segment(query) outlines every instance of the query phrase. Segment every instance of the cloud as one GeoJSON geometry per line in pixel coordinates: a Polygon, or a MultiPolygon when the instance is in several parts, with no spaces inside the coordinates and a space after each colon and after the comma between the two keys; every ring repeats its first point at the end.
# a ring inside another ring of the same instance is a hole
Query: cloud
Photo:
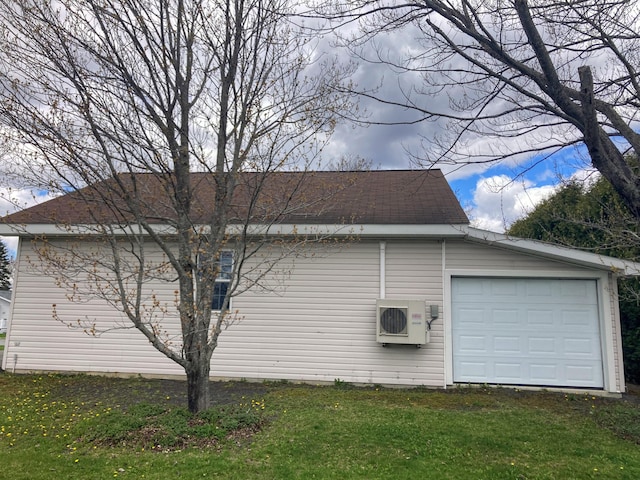
{"type": "MultiPolygon", "coordinates": [[[[15,189],[4,186],[0,188],[0,216],[4,216],[51,199],[55,196],[46,191],[35,191],[27,189],[15,189]]],[[[11,236],[1,237],[0,238],[5,244],[11,256],[15,256],[18,244],[18,238],[11,236]]]]}
{"type": "MultiPolygon", "coordinates": [[[[358,63],[353,80],[358,90],[372,89],[375,96],[390,103],[361,98],[361,107],[369,113],[366,119],[375,124],[367,128],[351,128],[348,124],[338,128],[327,151],[330,157],[353,156],[363,157],[384,168],[409,168],[420,164],[419,159],[437,159],[444,155],[456,161],[471,163],[465,166],[441,163],[437,165],[450,179],[463,178],[485,173],[492,167],[490,159],[503,157],[502,165],[522,170],[532,157],[541,151],[556,156],[562,145],[570,145],[579,138],[579,132],[570,124],[558,124],[558,119],[552,116],[542,116],[538,110],[514,109],[514,101],[523,100],[516,92],[508,89],[496,96],[491,82],[484,83],[470,72],[469,65],[459,56],[440,56],[440,52],[429,39],[429,33],[422,30],[420,21],[402,23],[402,28],[376,29],[376,20],[382,21],[382,12],[378,18],[374,15],[362,18],[360,24],[355,22],[338,32],[354,42],[346,42],[350,48],[332,48],[341,58],[358,63]],[[493,121],[482,122],[464,130],[461,139],[456,135],[467,123],[443,118],[409,124],[401,124],[420,118],[419,112],[401,105],[412,105],[429,111],[454,115],[459,114],[456,107],[469,106],[468,116],[478,113],[476,100],[486,95],[494,98],[482,111],[483,115],[494,116],[493,121]],[[368,28],[378,32],[372,36],[364,34],[368,28]],[[451,141],[457,144],[453,150],[446,150],[451,141]],[[378,124],[398,122],[395,126],[382,126],[378,124]]],[[[499,36],[508,35],[507,43],[522,35],[521,29],[494,31],[499,36]]],[[[439,17],[431,15],[428,20],[439,23],[449,34],[466,42],[439,17]]],[[[575,64],[569,67],[575,73],[575,64]]],[[[594,62],[601,57],[591,57],[594,62]]]]}
{"type": "Polygon", "coordinates": [[[471,215],[471,223],[475,227],[496,232],[503,232],[515,221],[531,212],[537,204],[554,194],[558,187],[554,185],[548,185],[536,186],[533,181],[525,179],[521,180],[514,180],[506,174],[482,178],[477,181],[473,197],[473,209],[471,215]]]}
{"type": "MultiPolygon", "coordinates": [[[[349,51],[336,45],[336,38],[329,35],[318,38],[318,55],[335,55],[346,62],[353,61],[358,63],[353,79],[357,88],[367,91],[375,91],[376,95],[390,102],[406,103],[408,95],[418,105],[433,111],[451,113],[450,101],[459,99],[470,92],[463,85],[452,83],[434,95],[420,95],[420,90],[429,87],[421,71],[408,72],[380,61],[388,59],[397,65],[410,58],[419,59],[430,51],[423,34],[416,25],[406,25],[405,28],[379,34],[371,41],[361,44],[356,58],[349,51]]],[[[373,168],[392,169],[404,169],[416,167],[411,155],[428,156],[432,147],[429,143],[447,131],[447,123],[443,120],[410,123],[417,118],[416,112],[409,109],[363,98],[361,104],[372,124],[368,126],[346,122],[338,127],[324,153],[328,162],[345,158],[363,158],[371,161],[373,168]]],[[[522,153],[502,163],[510,167],[510,172],[489,170],[495,165],[488,163],[479,163],[467,165],[439,165],[449,181],[465,180],[463,202],[472,206],[471,216],[475,226],[501,232],[514,221],[532,210],[538,202],[552,194],[560,180],[552,166],[553,160],[543,162],[549,166],[544,175],[525,173],[522,180],[512,180],[518,173],[527,170],[531,155],[522,153]]],[[[539,145],[549,145],[566,133],[555,125],[538,130],[535,136],[507,135],[499,141],[486,135],[469,135],[460,146],[470,161],[473,155],[503,154],[507,151],[517,151],[528,146],[527,142],[539,145]]],[[[18,190],[11,193],[22,206],[32,205],[48,198],[44,193],[33,195],[28,190],[18,190]]],[[[556,157],[562,164],[577,158],[576,152],[567,150],[556,157]]],[[[0,192],[0,215],[12,212],[13,202],[7,205],[0,192]]],[[[491,105],[491,109],[500,110],[505,104],[498,102],[491,105]]],[[[461,60],[452,57],[449,68],[457,66],[461,60]]],[[[352,30],[345,33],[360,34],[355,23],[352,30]]],[[[428,72],[433,76],[432,80],[438,81],[437,72],[428,72]]],[[[577,167],[572,165],[570,170],[574,171],[577,167]]]]}

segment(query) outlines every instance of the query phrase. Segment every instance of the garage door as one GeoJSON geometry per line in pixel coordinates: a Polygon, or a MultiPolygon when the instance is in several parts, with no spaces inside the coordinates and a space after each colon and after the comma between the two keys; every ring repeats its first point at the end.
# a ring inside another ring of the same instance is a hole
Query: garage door
{"type": "Polygon", "coordinates": [[[452,278],[452,314],[453,376],[454,382],[603,388],[603,375],[596,280],[500,278],[460,278],[452,278]]]}

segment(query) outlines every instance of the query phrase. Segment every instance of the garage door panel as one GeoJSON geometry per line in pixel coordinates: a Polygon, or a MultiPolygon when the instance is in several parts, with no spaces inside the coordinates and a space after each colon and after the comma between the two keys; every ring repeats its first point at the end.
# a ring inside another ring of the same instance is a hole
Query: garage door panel
{"type": "Polygon", "coordinates": [[[471,327],[475,326],[484,325],[486,321],[484,309],[472,308],[466,308],[464,307],[459,309],[458,314],[458,321],[461,326],[466,325],[471,327]]]}
{"type": "MultiPolygon", "coordinates": [[[[575,383],[575,382],[586,383],[592,382],[592,380],[596,374],[595,370],[601,367],[592,365],[585,365],[581,366],[577,365],[573,365],[566,368],[566,377],[568,382],[575,383]]],[[[589,386],[598,387],[595,383],[589,386]]]]}
{"type": "Polygon", "coordinates": [[[453,278],[452,285],[453,378],[455,382],[492,383],[603,388],[603,380],[596,282],[591,280],[460,278],[453,278]]]}
{"type": "Polygon", "coordinates": [[[560,311],[560,323],[567,329],[573,331],[580,331],[577,329],[586,329],[591,332],[599,331],[598,330],[597,314],[592,309],[584,308],[565,308],[560,311]]]}
{"type": "Polygon", "coordinates": [[[466,378],[468,378],[467,382],[482,383],[483,381],[489,374],[488,369],[487,371],[488,366],[486,362],[478,361],[460,361],[457,367],[461,373],[466,378]]]}
{"type": "Polygon", "coordinates": [[[487,337],[483,335],[461,335],[458,339],[458,343],[461,353],[469,354],[473,354],[486,353],[489,351],[487,344],[487,337]]]}
{"type": "Polygon", "coordinates": [[[533,384],[552,385],[562,380],[560,375],[558,373],[558,368],[556,364],[552,363],[531,363],[529,367],[528,383],[533,384]]]}
{"type": "Polygon", "coordinates": [[[538,328],[547,328],[553,325],[555,321],[554,316],[553,310],[547,309],[537,309],[533,308],[533,309],[526,310],[526,325],[531,328],[537,329],[538,328]]]}
{"type": "Polygon", "coordinates": [[[490,319],[495,326],[499,327],[505,325],[518,325],[520,322],[518,316],[518,309],[509,309],[493,308],[490,315],[490,319]]]}
{"type": "Polygon", "coordinates": [[[522,369],[522,365],[518,363],[508,362],[494,362],[494,373],[495,377],[500,379],[501,383],[515,383],[519,382],[523,375],[522,369]]]}
{"type": "Polygon", "coordinates": [[[532,283],[524,284],[524,289],[526,298],[531,299],[538,299],[542,296],[547,303],[553,296],[553,288],[551,283],[538,282],[532,283]]]}
{"type": "Polygon", "coordinates": [[[565,338],[563,342],[563,349],[566,354],[571,354],[577,358],[584,356],[588,358],[592,358],[597,355],[600,349],[600,345],[591,338],[565,338]]]}
{"type": "Polygon", "coordinates": [[[512,301],[518,297],[518,286],[516,283],[502,282],[501,283],[487,282],[484,289],[483,288],[485,294],[487,289],[491,296],[509,297],[505,300],[512,301]]]}
{"type": "Polygon", "coordinates": [[[569,299],[572,301],[577,301],[588,302],[592,304],[597,304],[597,295],[595,295],[595,291],[591,289],[590,282],[587,282],[579,280],[567,280],[560,282],[559,287],[560,297],[569,299]]]}
{"type": "Polygon", "coordinates": [[[494,336],[493,345],[493,352],[500,355],[509,354],[518,354],[521,350],[521,338],[518,336],[494,336]]]}
{"type": "Polygon", "coordinates": [[[464,382],[479,383],[493,383],[519,385],[559,386],[576,386],[596,388],[601,388],[599,382],[594,380],[598,375],[599,365],[574,365],[561,367],[552,361],[526,364],[507,360],[488,359],[484,361],[461,361],[456,363],[455,368],[459,370],[464,377],[464,382]],[[487,378],[492,378],[492,382],[487,382],[487,378]]]}
{"type": "Polygon", "coordinates": [[[527,354],[534,355],[543,356],[554,355],[558,350],[555,337],[529,337],[528,342],[528,348],[526,351],[527,354]]]}

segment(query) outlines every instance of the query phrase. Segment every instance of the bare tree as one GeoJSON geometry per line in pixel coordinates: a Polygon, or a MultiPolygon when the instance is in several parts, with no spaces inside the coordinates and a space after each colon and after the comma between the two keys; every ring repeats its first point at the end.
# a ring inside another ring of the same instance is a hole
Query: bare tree
{"type": "Polygon", "coordinates": [[[342,172],[348,172],[367,171],[374,170],[373,161],[359,156],[351,156],[347,155],[333,160],[326,165],[327,170],[342,172]]]}
{"type": "Polygon", "coordinates": [[[409,123],[445,118],[448,122],[443,134],[425,140],[425,154],[419,159],[429,164],[438,163],[461,164],[477,162],[492,162],[524,154],[548,154],[570,145],[586,145],[593,166],[608,179],[636,217],[640,219],[640,181],[637,168],[625,159],[627,153],[640,154],[640,136],[637,132],[638,109],[640,105],[640,8],[637,2],[625,0],[581,0],[575,1],[533,0],[428,0],[413,1],[375,0],[336,3],[319,0],[317,11],[333,18],[342,29],[342,37],[361,58],[390,65],[395,72],[416,75],[420,84],[405,87],[400,100],[383,97],[374,91],[360,92],[363,96],[414,111],[415,116],[409,123]],[[396,35],[402,28],[410,42],[398,48],[404,55],[394,55],[381,47],[384,34],[396,35]],[[448,108],[437,109],[443,95],[448,95],[448,108]],[[479,138],[483,139],[484,151],[471,148],[479,138]],[[371,39],[377,41],[378,48],[371,49],[371,39]]]}
{"type": "MultiPolygon", "coordinates": [[[[84,208],[94,248],[88,250],[68,245],[62,250],[43,237],[40,252],[62,285],[73,289],[69,296],[97,295],[116,305],[157,350],[184,368],[188,382],[188,407],[193,413],[208,407],[210,363],[222,329],[235,313],[228,310],[230,297],[261,282],[273,268],[273,255],[257,255],[267,238],[249,230],[254,222],[267,227],[314,198],[297,194],[308,176],[301,172],[274,190],[271,173],[284,169],[306,170],[317,158],[341,111],[350,108],[349,99],[335,89],[347,78],[348,70],[315,51],[313,42],[290,21],[292,2],[278,0],[25,0],[4,2],[0,8],[0,119],[4,135],[17,147],[12,162],[13,173],[29,185],[72,195],[84,208]],[[147,288],[148,281],[160,278],[177,281],[175,305],[181,327],[181,341],[175,344],[164,338],[160,320],[171,313],[147,288]],[[151,260],[150,245],[162,252],[163,261],[151,260]],[[78,282],[79,275],[94,285],[78,282]],[[220,289],[221,276],[229,281],[220,289]]],[[[278,243],[279,259],[309,239],[299,238],[278,243]]]]}

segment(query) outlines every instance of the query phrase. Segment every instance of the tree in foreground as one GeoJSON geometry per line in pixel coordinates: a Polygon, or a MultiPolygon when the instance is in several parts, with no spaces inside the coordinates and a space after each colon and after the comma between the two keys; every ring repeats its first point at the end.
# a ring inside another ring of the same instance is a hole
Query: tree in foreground
{"type": "MultiPolygon", "coordinates": [[[[515,222],[508,231],[508,235],[545,241],[590,251],[599,254],[636,261],[640,258],[640,232],[637,219],[629,211],[607,180],[601,177],[596,182],[589,186],[576,182],[565,185],[554,195],[541,203],[526,217],[515,222]]],[[[618,282],[620,297],[621,330],[623,343],[625,375],[628,380],[635,383],[640,382],[640,281],[635,278],[620,278],[618,282]]]]}
{"type": "Polygon", "coordinates": [[[284,0],[56,0],[5,1],[0,7],[0,118],[2,133],[13,146],[11,178],[31,187],[72,195],[84,202],[93,249],[59,248],[43,237],[39,251],[61,285],[71,289],[70,297],[99,296],[122,311],[129,323],[140,331],[158,351],[185,368],[189,408],[193,413],[208,407],[211,358],[225,323],[234,320],[228,304],[232,296],[265,280],[274,267],[272,251],[284,256],[309,239],[284,239],[265,256],[259,253],[269,240],[265,235],[250,235],[249,224],[270,225],[297,208],[293,199],[310,203],[314,198],[296,196],[305,178],[305,170],[315,162],[339,115],[351,107],[348,98],[335,92],[350,72],[314,50],[314,44],[289,19],[293,4],[284,0]],[[174,306],[160,305],[146,284],[158,278],[177,282],[174,306]],[[294,168],[301,173],[275,194],[263,190],[274,171],[294,168]],[[173,307],[178,313],[182,339],[175,343],[164,337],[161,321],[173,307]],[[204,190],[213,192],[208,205],[197,200],[204,190]],[[151,253],[159,248],[163,261],[151,253]],[[242,209],[233,203],[242,198],[242,209]]]}
{"type": "Polygon", "coordinates": [[[348,32],[353,32],[355,25],[359,27],[356,35],[342,34],[348,45],[359,57],[391,66],[396,73],[417,81],[408,83],[399,100],[381,96],[374,91],[360,92],[364,96],[411,111],[415,114],[409,123],[442,119],[448,122],[441,136],[427,139],[418,160],[431,165],[437,163],[453,164],[484,163],[537,154],[542,161],[550,154],[571,145],[586,145],[592,164],[611,184],[635,217],[640,219],[640,179],[637,168],[628,162],[626,154],[640,155],[640,138],[636,126],[640,104],[640,3],[623,0],[583,0],[574,2],[541,0],[424,0],[417,2],[386,0],[368,0],[341,2],[317,1],[317,12],[331,17],[348,32]],[[405,48],[381,48],[395,40],[384,39],[385,34],[398,35],[412,40],[405,48]],[[372,52],[371,39],[381,46],[372,52]],[[449,101],[447,107],[439,100],[446,95],[449,101]]]}

